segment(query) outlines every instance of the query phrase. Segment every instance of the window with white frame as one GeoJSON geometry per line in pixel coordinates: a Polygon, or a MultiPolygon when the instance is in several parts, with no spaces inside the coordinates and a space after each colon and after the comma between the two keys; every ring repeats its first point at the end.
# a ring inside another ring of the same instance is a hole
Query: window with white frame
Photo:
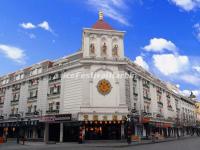
{"type": "Polygon", "coordinates": [[[37,97],[38,90],[31,90],[30,93],[30,98],[34,98],[37,97]]]}
{"type": "Polygon", "coordinates": [[[56,110],[59,110],[60,108],[60,102],[56,102],[56,110]]]}
{"type": "Polygon", "coordinates": [[[53,103],[49,103],[49,111],[52,111],[53,109],[53,103]]]}

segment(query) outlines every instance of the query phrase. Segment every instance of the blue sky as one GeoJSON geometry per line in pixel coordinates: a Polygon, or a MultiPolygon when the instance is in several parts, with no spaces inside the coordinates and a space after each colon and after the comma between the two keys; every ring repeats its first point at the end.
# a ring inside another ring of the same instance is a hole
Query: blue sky
{"type": "Polygon", "coordinates": [[[103,10],[106,20],[114,29],[126,31],[125,42],[125,55],[163,80],[171,82],[179,86],[183,93],[188,93],[192,89],[196,95],[200,95],[200,5],[200,0],[19,0],[0,0],[0,75],[6,74],[47,59],[53,60],[73,53],[80,49],[81,43],[82,29],[85,27],[90,27],[98,20],[98,10],[103,10]]]}

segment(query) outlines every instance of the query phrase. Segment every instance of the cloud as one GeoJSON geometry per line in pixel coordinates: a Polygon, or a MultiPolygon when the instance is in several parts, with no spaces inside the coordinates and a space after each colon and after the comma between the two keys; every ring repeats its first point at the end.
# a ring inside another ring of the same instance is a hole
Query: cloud
{"type": "Polygon", "coordinates": [[[196,71],[200,73],[200,66],[193,66],[192,68],[196,71]]]}
{"type": "Polygon", "coordinates": [[[25,29],[32,29],[36,28],[36,26],[30,22],[26,23],[24,23],[20,24],[21,27],[25,29]]]}
{"type": "Polygon", "coordinates": [[[48,31],[55,35],[56,35],[52,29],[47,21],[44,21],[42,22],[37,25],[35,25],[32,23],[31,22],[25,23],[20,24],[21,27],[25,29],[31,29],[40,28],[44,30],[48,31]]]}
{"type": "Polygon", "coordinates": [[[146,62],[146,60],[145,62],[142,56],[137,56],[134,62],[140,66],[147,70],[149,70],[149,66],[146,62]]]}
{"type": "Polygon", "coordinates": [[[182,94],[186,96],[190,96],[191,92],[193,92],[193,94],[197,97],[199,97],[200,95],[200,90],[185,90],[181,91],[182,94]]]}
{"type": "Polygon", "coordinates": [[[36,35],[32,33],[28,34],[30,38],[31,39],[35,39],[36,37],[36,35]]]}
{"type": "Polygon", "coordinates": [[[184,72],[187,68],[189,64],[189,58],[187,56],[183,56],[171,54],[159,54],[161,55],[155,54],[157,55],[153,55],[153,61],[154,65],[160,72],[166,76],[179,73],[182,72],[184,72]]]}
{"type": "Polygon", "coordinates": [[[200,77],[192,74],[183,74],[185,75],[181,75],[180,74],[179,79],[185,82],[193,85],[198,86],[200,85],[200,77]]]}
{"type": "Polygon", "coordinates": [[[195,9],[199,7],[200,7],[200,0],[169,0],[177,6],[186,11],[190,11],[195,9]]]}
{"type": "Polygon", "coordinates": [[[24,50],[23,50],[19,48],[8,45],[0,44],[0,52],[2,53],[8,58],[18,63],[22,63],[21,64],[25,63],[25,59],[26,55],[25,56],[24,50]]]}
{"type": "Polygon", "coordinates": [[[38,24],[38,28],[39,27],[45,30],[52,32],[52,31],[51,27],[50,27],[48,22],[46,21],[41,22],[43,23],[38,24]]]}
{"type": "Polygon", "coordinates": [[[150,41],[149,45],[145,46],[143,49],[146,51],[151,52],[149,51],[154,52],[162,52],[167,51],[176,52],[177,50],[177,49],[176,45],[172,42],[168,40],[161,38],[152,38],[150,41]]]}
{"type": "Polygon", "coordinates": [[[196,37],[200,42],[200,23],[196,23],[194,26],[196,37]]]}
{"type": "Polygon", "coordinates": [[[102,10],[104,12],[105,16],[110,17],[110,18],[119,22],[124,25],[129,26],[130,24],[125,16],[124,14],[123,16],[123,11],[128,9],[128,7],[126,3],[125,4],[125,0],[87,0],[87,4],[91,6],[96,10],[102,10]]]}

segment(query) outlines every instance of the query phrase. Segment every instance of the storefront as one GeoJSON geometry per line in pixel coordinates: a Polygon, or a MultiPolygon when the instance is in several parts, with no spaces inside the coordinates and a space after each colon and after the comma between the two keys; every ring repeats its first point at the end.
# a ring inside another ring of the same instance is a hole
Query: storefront
{"type": "Polygon", "coordinates": [[[85,134],[85,140],[120,140],[121,138],[121,128],[122,122],[120,121],[93,121],[89,122],[85,122],[84,124],[85,134]]]}

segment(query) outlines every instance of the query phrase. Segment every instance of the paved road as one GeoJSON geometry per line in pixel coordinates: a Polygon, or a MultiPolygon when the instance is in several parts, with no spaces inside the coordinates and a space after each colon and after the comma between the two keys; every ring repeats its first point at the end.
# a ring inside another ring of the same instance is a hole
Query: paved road
{"type": "Polygon", "coordinates": [[[42,143],[29,143],[25,145],[17,145],[13,142],[10,142],[6,144],[0,145],[0,150],[114,150],[112,149],[119,150],[200,150],[200,138],[188,138],[190,139],[185,139],[167,142],[153,144],[139,145],[133,145],[129,146],[123,143],[124,144],[114,143],[109,143],[85,144],[81,144],[81,145],[74,143],[68,143],[58,144],[46,145],[42,143]]]}

